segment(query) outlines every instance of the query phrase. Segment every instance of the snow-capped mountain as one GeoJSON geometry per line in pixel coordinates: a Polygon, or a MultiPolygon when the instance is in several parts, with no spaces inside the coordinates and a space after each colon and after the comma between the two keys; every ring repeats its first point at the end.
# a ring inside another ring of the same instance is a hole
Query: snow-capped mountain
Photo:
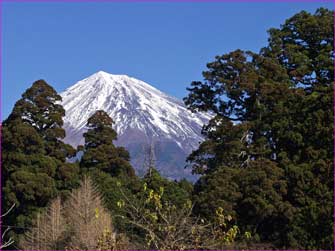
{"type": "Polygon", "coordinates": [[[175,179],[186,177],[191,179],[190,170],[184,169],[186,156],[193,150],[197,148],[199,144],[203,139],[200,132],[203,125],[207,123],[210,118],[209,114],[191,113],[180,100],[167,95],[146,83],[126,75],[114,75],[100,71],[78,82],[60,94],[63,100],[62,104],[66,112],[64,119],[64,125],[67,135],[64,141],[74,146],[84,144],[83,135],[88,118],[97,110],[105,110],[115,122],[115,128],[118,134],[118,139],[116,144],[124,146],[129,150],[133,165],[139,174],[144,174],[144,161],[148,146],[154,145],[154,150],[157,169],[165,176],[175,179]]]}

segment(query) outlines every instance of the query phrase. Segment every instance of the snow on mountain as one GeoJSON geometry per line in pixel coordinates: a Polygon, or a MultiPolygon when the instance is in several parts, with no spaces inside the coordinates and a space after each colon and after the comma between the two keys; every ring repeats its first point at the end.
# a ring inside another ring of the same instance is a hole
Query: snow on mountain
{"type": "Polygon", "coordinates": [[[154,144],[156,163],[158,170],[164,175],[170,178],[177,179],[184,177],[191,179],[190,170],[184,170],[186,156],[193,150],[197,148],[199,144],[203,139],[200,132],[203,125],[207,123],[210,118],[208,114],[199,113],[195,114],[190,112],[181,101],[164,93],[144,82],[125,75],[114,75],[100,71],[80,81],[60,94],[63,100],[62,104],[66,112],[64,119],[64,127],[67,133],[66,142],[74,146],[85,143],[82,135],[85,131],[88,118],[97,110],[105,110],[115,122],[115,128],[118,134],[117,145],[125,146],[129,151],[132,159],[132,163],[139,174],[144,174],[143,164],[148,146],[154,144]]]}

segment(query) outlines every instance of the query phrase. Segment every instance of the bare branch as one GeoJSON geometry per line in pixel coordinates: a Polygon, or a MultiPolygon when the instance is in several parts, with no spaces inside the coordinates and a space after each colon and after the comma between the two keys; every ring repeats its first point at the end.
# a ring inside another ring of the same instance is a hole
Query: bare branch
{"type": "Polygon", "coordinates": [[[8,209],[6,213],[2,215],[1,214],[1,218],[5,216],[11,212],[14,208],[16,204],[15,203],[10,207],[12,208],[8,209]]]}

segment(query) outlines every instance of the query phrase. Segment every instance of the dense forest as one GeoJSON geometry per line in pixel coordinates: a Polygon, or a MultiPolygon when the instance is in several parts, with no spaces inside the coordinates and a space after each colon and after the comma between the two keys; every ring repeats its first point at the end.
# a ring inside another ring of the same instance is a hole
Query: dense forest
{"type": "Polygon", "coordinates": [[[204,80],[192,82],[184,99],[186,106],[194,112],[204,111],[213,113],[213,118],[202,130],[205,139],[188,158],[188,167],[201,176],[195,185],[186,180],[174,181],[162,177],[156,169],[152,149],[148,151],[147,172],[143,177],[136,176],[127,150],[114,144],[117,137],[113,120],[102,110],[96,111],[87,122],[87,132],[83,135],[86,143],[76,149],[62,141],[65,136],[63,125],[64,108],[59,104],[61,97],[45,80],[38,80],[22,94],[22,98],[16,102],[12,112],[2,125],[1,137],[2,159],[2,217],[3,249],[54,250],[96,250],[145,249],[168,250],[203,249],[333,249],[333,203],[334,193],[333,144],[334,26],[333,11],[321,8],[313,14],[303,11],[286,20],[280,27],[269,29],[268,44],[257,53],[249,51],[236,50],[216,57],[203,73],[204,80]],[[70,161],[80,152],[82,157],[75,162],[70,161]]]}

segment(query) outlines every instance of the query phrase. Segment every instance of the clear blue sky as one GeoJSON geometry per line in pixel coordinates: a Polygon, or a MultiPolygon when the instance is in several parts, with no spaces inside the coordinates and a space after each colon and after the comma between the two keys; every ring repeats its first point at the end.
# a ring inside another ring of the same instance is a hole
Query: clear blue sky
{"type": "Polygon", "coordinates": [[[115,74],[126,74],[145,81],[171,95],[181,98],[187,94],[186,87],[194,80],[202,80],[201,72],[205,69],[206,63],[212,60],[215,55],[226,53],[239,48],[258,52],[267,42],[267,30],[271,27],[278,27],[285,20],[301,10],[313,12],[321,6],[333,9],[333,3],[329,1],[318,1],[314,3],[308,2],[284,3],[247,2],[231,3],[226,2],[216,3],[212,2],[192,3],[152,3],[148,2],[138,3],[131,2],[117,3],[110,2],[54,3],[30,2],[32,3],[10,2],[3,3],[2,29],[2,117],[6,118],[23,92],[37,79],[44,79],[58,91],[62,91],[76,82],[100,70],[115,74]]]}

